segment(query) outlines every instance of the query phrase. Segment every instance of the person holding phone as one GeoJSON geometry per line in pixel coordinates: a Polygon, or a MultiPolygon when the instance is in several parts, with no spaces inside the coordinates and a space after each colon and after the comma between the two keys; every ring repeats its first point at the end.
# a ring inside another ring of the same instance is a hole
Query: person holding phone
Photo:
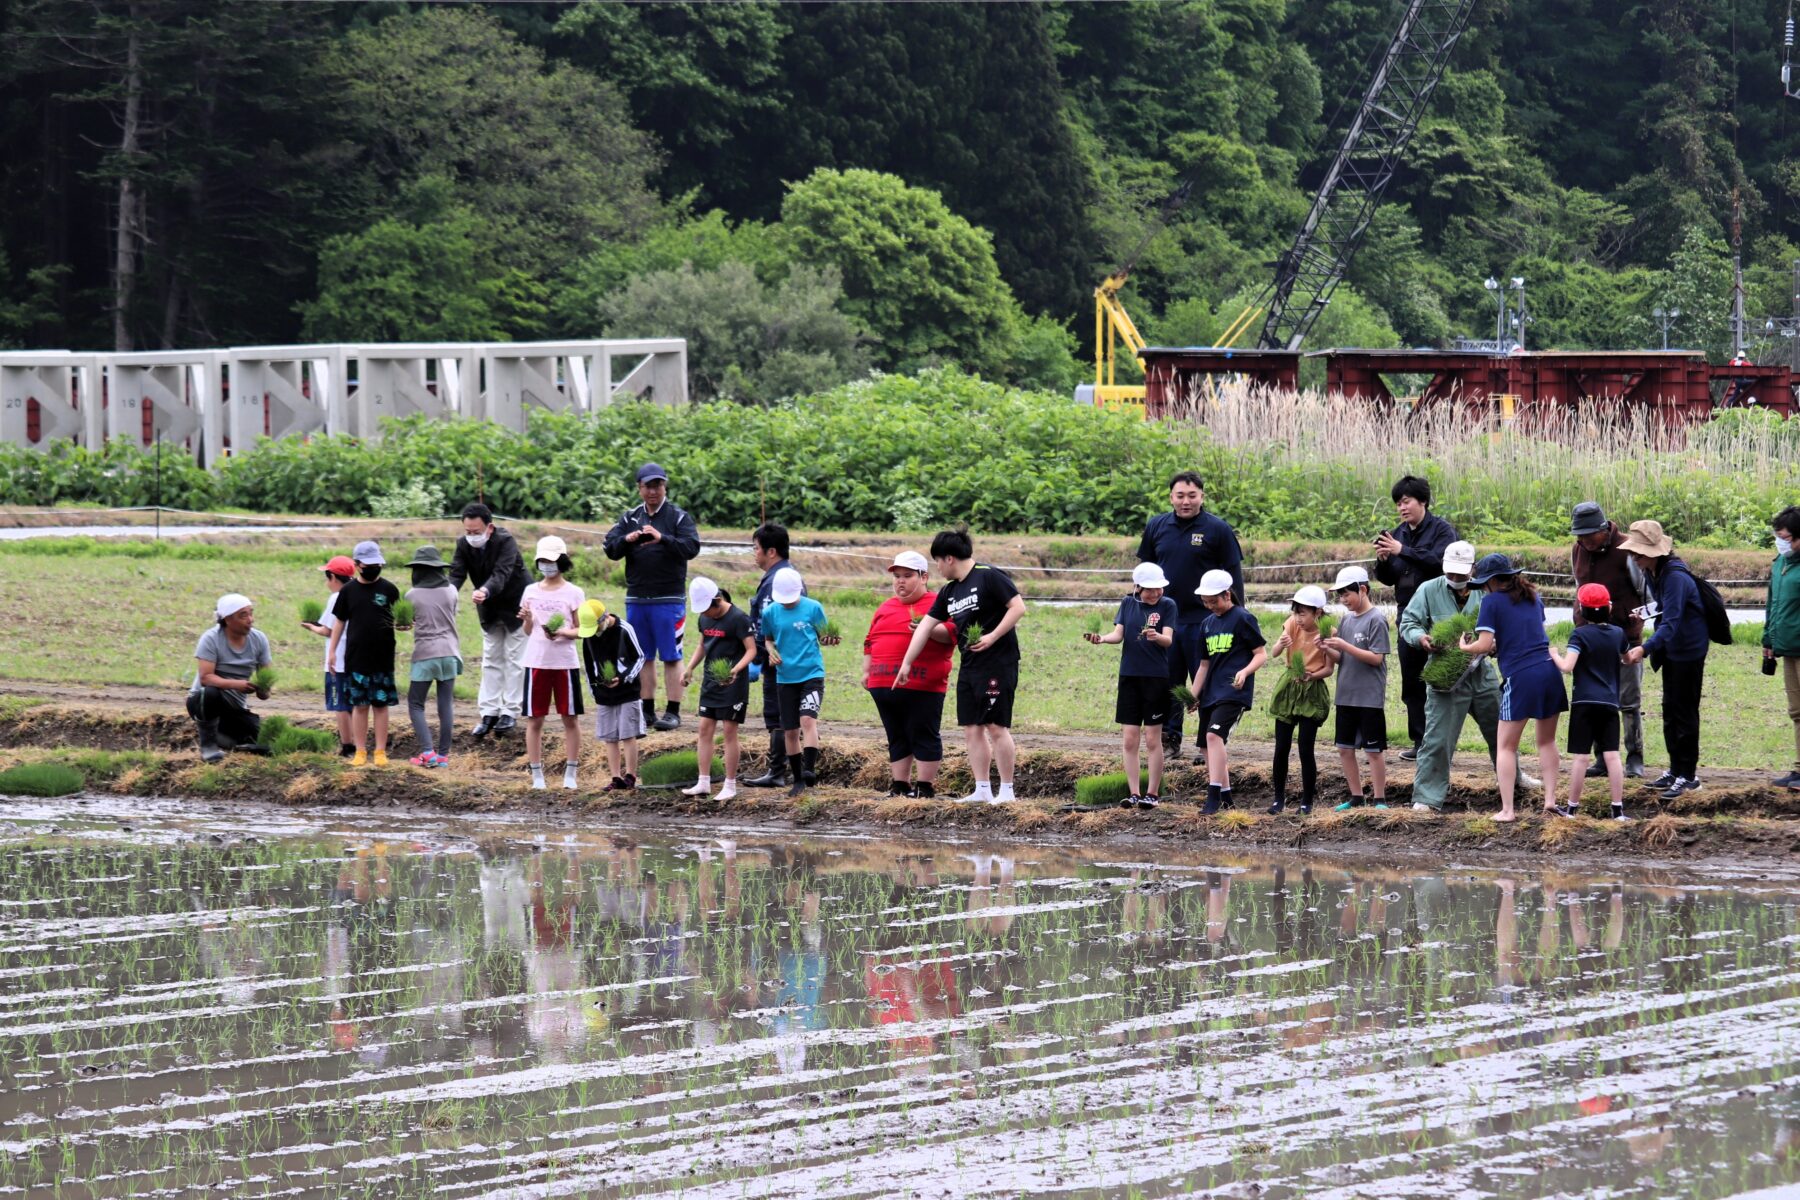
{"type": "MultiPolygon", "coordinates": [[[[1461,537],[1450,522],[1431,513],[1432,489],[1428,479],[1407,474],[1393,484],[1390,493],[1400,520],[1395,529],[1378,535],[1372,540],[1376,556],[1375,578],[1395,590],[1396,612],[1403,613],[1422,584],[1442,574],[1441,560],[1447,548],[1461,537]]],[[[1407,712],[1408,740],[1413,744],[1399,755],[1403,761],[1415,761],[1426,724],[1426,688],[1420,676],[1430,655],[1402,641],[1397,651],[1401,676],[1401,696],[1407,712]]]]}

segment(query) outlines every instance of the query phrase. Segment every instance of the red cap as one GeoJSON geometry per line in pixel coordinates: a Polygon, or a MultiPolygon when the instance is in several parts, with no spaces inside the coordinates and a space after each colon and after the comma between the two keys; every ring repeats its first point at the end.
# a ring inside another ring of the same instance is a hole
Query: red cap
{"type": "Polygon", "coordinates": [[[339,555],[330,559],[320,570],[324,572],[348,578],[357,575],[357,569],[353,560],[349,556],[339,555]]]}
{"type": "Polygon", "coordinates": [[[1595,609],[1610,609],[1612,601],[1609,591],[1604,585],[1597,583],[1589,583],[1581,586],[1578,591],[1577,600],[1580,607],[1595,609]]]}

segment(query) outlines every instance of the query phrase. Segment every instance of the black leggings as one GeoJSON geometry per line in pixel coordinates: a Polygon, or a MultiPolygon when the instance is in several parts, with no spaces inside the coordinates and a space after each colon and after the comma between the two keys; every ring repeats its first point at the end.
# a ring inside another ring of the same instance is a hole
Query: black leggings
{"type": "Polygon", "coordinates": [[[1272,773],[1272,785],[1277,794],[1285,794],[1289,756],[1297,726],[1303,798],[1311,799],[1315,796],[1318,770],[1314,751],[1316,733],[1322,724],[1320,720],[1301,720],[1294,724],[1277,718],[1275,725],[1275,746],[1272,773]]]}

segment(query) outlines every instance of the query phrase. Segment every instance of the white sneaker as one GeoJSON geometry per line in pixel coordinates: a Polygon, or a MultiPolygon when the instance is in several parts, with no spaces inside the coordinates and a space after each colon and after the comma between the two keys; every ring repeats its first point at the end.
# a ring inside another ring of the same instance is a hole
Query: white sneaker
{"type": "Polygon", "coordinates": [[[688,796],[701,796],[710,794],[710,778],[706,776],[700,776],[694,785],[681,790],[681,794],[688,796]]]}
{"type": "Polygon", "coordinates": [[[544,774],[541,766],[533,766],[530,770],[531,790],[546,790],[547,787],[544,774]]]}
{"type": "Polygon", "coordinates": [[[1436,813],[1438,810],[1432,806],[1423,803],[1415,802],[1411,807],[1413,811],[1436,813]]]}
{"type": "Polygon", "coordinates": [[[562,787],[568,790],[578,790],[578,764],[570,762],[565,764],[565,768],[562,787]]]}
{"type": "Polygon", "coordinates": [[[735,779],[727,779],[716,798],[726,801],[736,798],[738,794],[737,783],[735,779]]]}

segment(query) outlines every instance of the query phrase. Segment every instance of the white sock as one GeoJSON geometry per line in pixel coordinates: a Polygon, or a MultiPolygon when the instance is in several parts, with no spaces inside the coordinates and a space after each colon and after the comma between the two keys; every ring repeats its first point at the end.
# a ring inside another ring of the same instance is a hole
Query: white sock
{"type": "Polygon", "coordinates": [[[738,794],[737,781],[735,777],[727,777],[718,796],[719,799],[726,800],[734,798],[738,794]]]}
{"type": "Polygon", "coordinates": [[[1003,781],[995,798],[997,802],[1010,802],[1015,799],[1013,786],[1012,783],[1003,781]]]}
{"type": "Polygon", "coordinates": [[[963,798],[965,802],[987,802],[992,800],[991,786],[989,780],[982,780],[974,784],[974,791],[968,796],[963,798]]]}
{"type": "Polygon", "coordinates": [[[563,781],[564,788],[573,790],[577,788],[579,766],[578,762],[565,762],[565,767],[563,781]]]}
{"type": "Polygon", "coordinates": [[[695,784],[688,788],[682,790],[682,794],[695,796],[706,795],[710,793],[711,782],[709,774],[700,774],[697,778],[695,784]]]}
{"type": "Polygon", "coordinates": [[[546,786],[542,763],[529,764],[531,784],[532,789],[542,789],[546,786]]]}

